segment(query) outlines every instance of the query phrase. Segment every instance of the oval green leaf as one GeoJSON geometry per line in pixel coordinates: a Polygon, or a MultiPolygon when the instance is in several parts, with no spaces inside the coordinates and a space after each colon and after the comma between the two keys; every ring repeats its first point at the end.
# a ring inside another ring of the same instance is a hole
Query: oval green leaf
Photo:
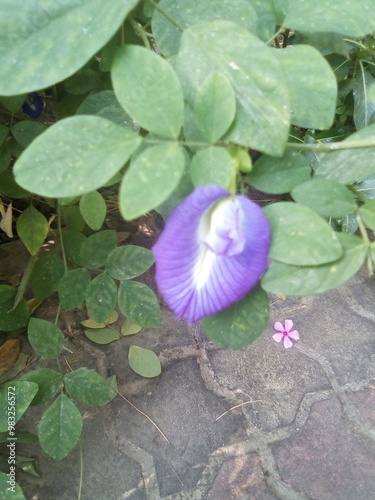
{"type": "Polygon", "coordinates": [[[32,206],[30,206],[25,210],[24,210],[18,218],[16,226],[18,236],[27,248],[31,255],[35,255],[41,247],[48,233],[49,225],[45,216],[32,206]]]}
{"type": "Polygon", "coordinates": [[[118,100],[128,114],[142,127],[152,133],[169,138],[177,138],[182,124],[184,104],[181,85],[174,71],[167,61],[153,51],[137,45],[125,45],[118,50],[114,59],[111,72],[114,90],[118,100]]]}
{"type": "Polygon", "coordinates": [[[357,236],[342,233],[338,233],[339,240],[344,250],[343,256],[336,261],[318,266],[305,266],[301,267],[273,261],[261,282],[263,288],[271,293],[286,295],[297,296],[311,295],[321,293],[335,288],[344,283],[349,279],[360,269],[364,262],[366,255],[366,247],[362,239],[357,236]]]}
{"type": "Polygon", "coordinates": [[[137,148],[142,140],[139,136],[108,120],[97,116],[83,116],[68,117],[53,125],[47,131],[36,138],[22,154],[15,165],[14,172],[17,183],[22,187],[32,192],[46,197],[57,198],[77,196],[95,190],[103,185],[117,173],[137,148]]]}
{"type": "Polygon", "coordinates": [[[39,423],[38,434],[40,445],[47,454],[56,460],[60,460],[66,456],[74,447],[77,443],[81,435],[83,421],[82,416],[78,409],[70,399],[65,394],[61,394],[43,414],[39,423]]]}
{"type": "Polygon", "coordinates": [[[23,121],[16,123],[11,129],[12,134],[19,144],[25,148],[39,135],[47,129],[45,125],[39,122],[27,120],[23,120],[23,121]]]}
{"type": "Polygon", "coordinates": [[[176,66],[183,88],[185,97],[191,107],[193,107],[196,94],[207,77],[214,72],[219,72],[227,78],[235,92],[236,100],[236,114],[233,124],[225,137],[226,141],[245,146],[276,156],[282,155],[287,140],[290,122],[289,91],[283,70],[273,50],[265,45],[261,40],[236,24],[222,20],[194,25],[183,32],[176,66]]]}
{"type": "Polygon", "coordinates": [[[269,302],[267,294],[258,286],[255,290],[251,291],[245,298],[226,309],[212,316],[206,318],[202,320],[202,327],[207,336],[218,345],[226,348],[235,349],[239,349],[251,343],[257,339],[266,327],[269,317],[269,302]]]}
{"type": "Polygon", "coordinates": [[[123,280],[130,279],[139,276],[149,269],[154,262],[154,258],[153,254],[150,250],[134,245],[126,245],[114,249],[109,255],[106,261],[105,268],[109,275],[114,279],[123,280]]]}
{"type": "Polygon", "coordinates": [[[345,150],[329,152],[325,154],[318,165],[315,174],[318,177],[324,177],[338,182],[342,184],[352,184],[375,175],[375,124],[371,124],[350,136],[341,143],[349,148],[345,150]],[[372,142],[372,147],[358,147],[361,142],[367,143],[372,142]],[[350,149],[350,142],[355,143],[355,148],[350,149]]]}
{"type": "Polygon", "coordinates": [[[197,124],[200,130],[207,140],[211,142],[215,142],[225,134],[232,123],[235,115],[236,107],[236,100],[233,88],[226,76],[218,72],[214,72],[204,80],[195,97],[194,104],[194,112],[197,124]]]}
{"type": "Polygon", "coordinates": [[[130,319],[139,326],[151,328],[160,325],[161,321],[161,314],[159,305],[155,294],[147,285],[133,281],[124,281],[120,283],[118,298],[118,304],[121,311],[126,317],[130,319]]]}
{"type": "Polygon", "coordinates": [[[337,95],[337,84],[335,74],[328,63],[318,50],[313,47],[306,45],[297,45],[284,50],[276,50],[274,53],[278,58],[284,70],[290,92],[291,120],[293,124],[304,128],[323,129],[327,129],[332,125],[335,115],[337,95]]]}
{"type": "Polygon", "coordinates": [[[30,278],[30,284],[35,297],[38,300],[42,300],[48,297],[57,291],[59,282],[64,274],[65,270],[63,262],[58,253],[57,248],[41,255],[38,259],[32,271],[30,278]]]}
{"type": "Polygon", "coordinates": [[[286,151],[282,158],[275,158],[264,155],[259,158],[255,163],[251,172],[246,177],[246,181],[251,185],[262,192],[274,194],[281,194],[290,192],[296,186],[310,178],[311,172],[311,168],[305,156],[296,152],[286,151]]]}
{"type": "Polygon", "coordinates": [[[117,394],[111,387],[107,380],[94,370],[84,368],[80,368],[73,371],[64,376],[64,381],[65,387],[69,395],[78,402],[90,406],[103,406],[112,400],[117,394]]]}
{"type": "Polygon", "coordinates": [[[38,390],[36,394],[31,403],[31,405],[36,405],[48,402],[50,400],[55,396],[61,387],[62,381],[62,374],[55,370],[48,368],[40,368],[31,371],[22,376],[19,380],[24,380],[32,382],[38,384],[38,390]]]}
{"type": "Polygon", "coordinates": [[[30,0],[26,3],[22,0],[0,0],[0,11],[4,13],[0,19],[0,63],[3,77],[0,83],[0,94],[5,96],[26,93],[48,87],[69,77],[85,64],[116,32],[131,9],[136,6],[138,0],[112,0],[109,5],[99,0],[83,0],[78,3],[74,0],[70,0],[42,3],[38,0],[30,0]],[[70,46],[75,50],[65,50],[70,46]]]}
{"type": "Polygon", "coordinates": [[[185,160],[183,149],[176,144],[170,143],[150,147],[135,157],[130,166],[126,171],[119,190],[119,196],[120,210],[124,218],[129,219],[133,219],[140,216],[161,204],[169,197],[178,184],[184,172],[185,160]]]}
{"type": "Polygon", "coordinates": [[[108,328],[94,328],[90,329],[85,329],[84,332],[87,338],[96,343],[101,345],[105,345],[120,339],[121,337],[117,332],[112,329],[108,328]]]}
{"type": "Polygon", "coordinates": [[[83,218],[87,224],[90,228],[97,231],[101,228],[106,216],[106,204],[104,199],[101,194],[96,191],[93,191],[82,196],[79,203],[79,208],[83,218]]]}
{"type": "Polygon", "coordinates": [[[213,146],[214,147],[202,148],[196,153],[192,159],[189,166],[189,172],[194,186],[218,185],[228,189],[228,188],[233,177],[236,173],[234,167],[232,159],[226,148],[213,146]]]}
{"type": "Polygon", "coordinates": [[[112,230],[105,230],[100,232],[99,232],[92,235],[83,241],[80,250],[80,261],[87,267],[91,269],[96,269],[104,265],[109,255],[116,247],[117,243],[116,232],[112,230]]]}
{"type": "Polygon", "coordinates": [[[7,382],[1,385],[0,390],[0,432],[6,432],[8,429],[8,416],[9,414],[8,407],[11,403],[14,403],[15,420],[17,423],[30,405],[38,390],[38,386],[35,382],[18,380],[7,382]]]}
{"type": "Polygon", "coordinates": [[[133,335],[139,333],[142,329],[142,327],[134,323],[130,320],[128,319],[127,318],[121,327],[121,335],[124,336],[133,335]]]}
{"type": "Polygon", "coordinates": [[[33,349],[41,356],[47,358],[51,358],[58,357],[64,345],[64,335],[57,325],[45,320],[37,318],[31,318],[28,327],[28,335],[29,341],[33,349]]]}
{"type": "Polygon", "coordinates": [[[7,285],[0,285],[0,330],[9,331],[24,327],[27,323],[29,318],[29,312],[27,304],[25,300],[21,299],[17,306],[13,309],[15,302],[17,293],[17,289],[7,285]]]}
{"type": "Polygon", "coordinates": [[[158,357],[152,350],[133,345],[129,347],[128,359],[129,365],[132,370],[138,374],[144,377],[151,378],[160,375],[161,371],[161,365],[160,361],[158,357]]]}
{"type": "Polygon", "coordinates": [[[92,280],[87,288],[85,297],[88,313],[93,319],[99,322],[105,322],[114,310],[117,302],[117,288],[113,279],[106,273],[101,273],[92,280]]]}
{"type": "Polygon", "coordinates": [[[319,214],[325,217],[332,217],[338,219],[346,215],[354,213],[357,207],[354,197],[351,191],[341,184],[327,179],[315,178],[299,185],[293,190],[291,194],[294,200],[301,204],[309,207],[314,210],[319,214]]]}
{"type": "MultiPolygon", "coordinates": [[[[254,11],[256,6],[253,7],[248,0],[213,0],[189,0],[188,4],[183,0],[161,0],[159,3],[160,8],[179,23],[183,30],[190,26],[218,19],[230,19],[241,27],[250,31],[256,34],[257,17],[254,11]]],[[[158,47],[167,58],[177,54],[180,44],[182,33],[163,13],[155,8],[152,18],[152,30],[158,47]]]]}
{"type": "Polygon", "coordinates": [[[58,286],[58,293],[61,306],[66,310],[70,310],[79,307],[82,303],[84,301],[87,288],[91,280],[90,273],[84,268],[67,271],[61,279],[58,286]]]}
{"type": "Polygon", "coordinates": [[[309,208],[299,204],[288,202],[282,202],[269,205],[263,209],[266,216],[271,225],[272,237],[269,256],[277,260],[289,264],[306,266],[311,265],[317,265],[334,261],[341,257],[343,252],[336,233],[332,230],[328,223],[315,212],[309,208]]]}

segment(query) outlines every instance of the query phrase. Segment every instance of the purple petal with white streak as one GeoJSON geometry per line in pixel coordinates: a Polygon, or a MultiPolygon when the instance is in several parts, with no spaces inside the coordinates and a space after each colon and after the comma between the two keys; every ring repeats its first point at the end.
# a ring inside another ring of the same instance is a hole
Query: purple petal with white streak
{"type": "Polygon", "coordinates": [[[164,230],[153,249],[156,260],[156,278],[159,289],[170,307],[178,318],[186,318],[190,324],[223,310],[244,297],[258,282],[267,267],[267,259],[270,242],[270,228],[267,220],[258,206],[243,196],[232,197],[229,192],[219,186],[206,186],[197,188],[174,210],[167,222],[164,230]]]}

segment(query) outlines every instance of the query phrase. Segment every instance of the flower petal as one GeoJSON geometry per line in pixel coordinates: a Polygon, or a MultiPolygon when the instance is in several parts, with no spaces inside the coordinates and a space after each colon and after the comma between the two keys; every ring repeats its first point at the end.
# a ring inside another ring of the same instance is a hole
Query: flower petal
{"type": "Polygon", "coordinates": [[[284,336],[283,344],[285,349],[291,348],[293,345],[292,341],[290,340],[288,336],[284,336]]]}
{"type": "Polygon", "coordinates": [[[288,336],[291,338],[295,340],[299,340],[299,334],[297,330],[294,330],[290,332],[289,331],[288,336]]]}
{"type": "Polygon", "coordinates": [[[273,339],[277,342],[280,342],[284,337],[285,336],[281,333],[277,333],[273,335],[273,339]]]}
{"type": "Polygon", "coordinates": [[[288,319],[286,320],[285,321],[285,331],[289,332],[293,326],[293,321],[288,319]]]}
{"type": "Polygon", "coordinates": [[[275,322],[274,327],[275,329],[279,331],[284,332],[284,330],[285,330],[283,325],[281,325],[283,324],[279,322],[275,322]]]}
{"type": "Polygon", "coordinates": [[[206,186],[197,188],[176,208],[168,220],[164,230],[153,249],[156,260],[156,280],[160,290],[170,307],[179,318],[186,318],[190,324],[218,312],[244,297],[257,283],[267,267],[267,258],[270,241],[270,229],[269,224],[259,207],[243,196],[231,197],[229,192],[219,186],[206,186]]]}

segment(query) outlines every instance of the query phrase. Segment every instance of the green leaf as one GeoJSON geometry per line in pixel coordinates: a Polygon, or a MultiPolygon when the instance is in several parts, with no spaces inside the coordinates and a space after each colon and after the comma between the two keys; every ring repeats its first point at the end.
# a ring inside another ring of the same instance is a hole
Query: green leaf
{"type": "Polygon", "coordinates": [[[283,26],[296,30],[308,32],[333,32],[352,37],[361,37],[375,30],[375,19],[372,13],[374,5],[372,0],[361,0],[360,9],[358,3],[354,3],[350,0],[340,0],[340,2],[334,2],[330,0],[319,0],[307,3],[300,0],[289,0],[288,3],[287,15],[283,22],[283,26]]]}
{"type": "Polygon", "coordinates": [[[219,72],[227,78],[234,90],[237,101],[237,110],[234,122],[224,140],[277,156],[282,154],[286,143],[289,129],[289,95],[284,73],[279,62],[272,49],[268,47],[255,36],[233,23],[226,21],[215,21],[209,23],[192,26],[184,31],[176,66],[183,88],[185,97],[192,108],[196,95],[207,76],[214,72],[219,72]]]}
{"type": "Polygon", "coordinates": [[[134,323],[130,320],[128,319],[127,318],[121,327],[121,335],[124,336],[133,335],[139,333],[142,329],[142,327],[134,323]]]}
{"type": "Polygon", "coordinates": [[[144,377],[151,378],[160,375],[161,371],[161,365],[160,361],[158,357],[152,350],[133,345],[129,347],[128,359],[129,365],[132,370],[138,374],[144,377]]]}
{"type": "Polygon", "coordinates": [[[373,199],[367,201],[361,206],[359,210],[359,214],[361,218],[369,228],[375,231],[375,200],[373,199]]]}
{"type": "Polygon", "coordinates": [[[291,101],[291,120],[294,125],[306,128],[327,129],[332,125],[335,115],[337,95],[337,84],[335,75],[329,64],[320,53],[313,47],[306,45],[297,45],[284,50],[277,50],[273,52],[278,58],[284,70],[288,84],[291,101]]]}
{"type": "Polygon", "coordinates": [[[130,166],[125,173],[119,192],[120,211],[125,219],[133,219],[142,215],[164,202],[177,186],[184,172],[185,160],[183,149],[176,144],[170,143],[152,146],[135,157],[130,166]]]}
{"type": "Polygon", "coordinates": [[[86,295],[85,297],[88,313],[93,319],[99,322],[104,322],[114,310],[117,302],[117,288],[115,283],[111,277],[106,273],[101,273],[92,280],[87,288],[86,295]]]}
{"type": "Polygon", "coordinates": [[[35,297],[38,300],[42,300],[48,297],[57,291],[59,282],[64,274],[65,270],[63,262],[58,254],[57,249],[55,249],[41,255],[35,264],[30,277],[30,284],[35,297]]]}
{"type": "Polygon", "coordinates": [[[266,193],[277,194],[281,194],[289,192],[295,187],[301,183],[309,179],[311,174],[311,168],[305,156],[299,153],[291,151],[286,151],[282,158],[274,158],[264,155],[259,158],[255,163],[251,172],[246,177],[246,181],[258,190],[266,193]]]}
{"type": "Polygon", "coordinates": [[[13,169],[7,169],[9,170],[2,171],[0,177],[0,193],[11,198],[21,199],[26,197],[30,195],[29,191],[25,190],[18,185],[14,177],[13,169]]]}
{"type": "Polygon", "coordinates": [[[122,24],[126,15],[137,5],[137,0],[112,0],[109,6],[100,0],[83,0],[78,3],[74,0],[67,0],[63,2],[45,2],[41,4],[39,0],[29,0],[26,5],[23,0],[0,0],[0,11],[4,13],[0,20],[0,65],[2,69],[2,79],[0,83],[0,95],[12,95],[26,93],[51,86],[75,73],[112,37],[122,24]],[[70,46],[75,50],[65,50],[70,46]],[[59,62],[53,65],[51,61],[59,62]]]}
{"type": "Polygon", "coordinates": [[[189,170],[191,178],[195,187],[209,185],[218,185],[227,189],[235,173],[233,162],[231,157],[227,150],[223,147],[212,146],[210,147],[200,149],[194,156],[189,166],[189,170]]]}
{"type": "Polygon", "coordinates": [[[11,129],[12,134],[19,144],[25,148],[39,135],[47,129],[45,125],[39,122],[26,120],[16,123],[11,129]]]}
{"type": "Polygon", "coordinates": [[[84,231],[86,227],[86,223],[84,219],[78,206],[74,205],[70,205],[66,206],[61,206],[61,213],[65,226],[70,230],[80,232],[84,231]]]}
{"type": "Polygon", "coordinates": [[[77,115],[97,115],[110,120],[134,132],[139,132],[139,127],[123,109],[116,98],[115,93],[111,90],[106,90],[93,94],[89,94],[85,100],[81,103],[76,112],[77,115]]]}
{"type": "Polygon", "coordinates": [[[25,300],[21,299],[17,306],[13,309],[17,293],[17,289],[7,285],[0,285],[0,330],[7,331],[11,331],[23,327],[27,324],[29,317],[29,312],[27,304],[25,300]]]}
{"type": "Polygon", "coordinates": [[[34,397],[38,390],[38,386],[36,383],[27,381],[17,381],[6,382],[0,386],[0,432],[4,432],[8,431],[8,416],[14,417],[14,423],[17,423],[30,405],[34,397]],[[12,408],[12,414],[10,415],[7,407],[12,408]]]}
{"type": "Polygon", "coordinates": [[[79,307],[85,299],[86,292],[91,280],[89,272],[85,268],[76,269],[67,271],[61,279],[58,286],[58,293],[61,306],[66,310],[70,310],[79,307]]]}
{"type": "Polygon", "coordinates": [[[332,217],[337,219],[346,215],[351,214],[356,211],[357,205],[355,201],[354,196],[348,188],[334,181],[320,178],[313,178],[313,179],[299,185],[293,190],[291,194],[294,200],[300,204],[308,206],[324,217],[332,217]]]}
{"type": "Polygon", "coordinates": [[[0,124],[0,145],[4,142],[7,137],[9,133],[9,128],[6,126],[2,124],[0,124]]]}
{"type": "Polygon", "coordinates": [[[60,388],[62,383],[62,374],[55,370],[48,368],[40,368],[31,371],[22,376],[19,380],[24,380],[36,383],[38,386],[38,390],[31,403],[31,405],[36,405],[48,402],[50,400],[56,395],[60,388]]]}
{"type": "Polygon", "coordinates": [[[233,89],[229,81],[222,73],[213,72],[204,80],[195,97],[194,108],[197,124],[205,138],[211,142],[215,142],[225,134],[232,123],[235,115],[236,107],[236,101],[233,89]]]}
{"type": "Polygon", "coordinates": [[[80,250],[80,259],[84,264],[87,267],[91,269],[96,269],[104,265],[109,255],[116,247],[117,242],[115,230],[105,230],[100,232],[99,232],[92,235],[83,241],[80,250]]]}
{"type": "Polygon", "coordinates": [[[288,202],[281,202],[266,206],[263,210],[267,218],[271,225],[272,237],[271,246],[269,256],[275,259],[288,264],[299,265],[317,265],[334,261],[341,257],[343,252],[336,233],[331,228],[325,220],[321,218],[318,214],[309,208],[299,204],[288,202]]]}
{"type": "Polygon", "coordinates": [[[7,137],[9,133],[9,128],[4,125],[1,122],[0,125],[0,144],[2,144],[5,140],[7,137]]]}
{"type": "Polygon", "coordinates": [[[64,376],[64,381],[65,387],[69,395],[78,402],[90,406],[104,406],[116,396],[116,392],[112,389],[107,380],[94,370],[84,368],[80,368],[73,371],[64,376]]]}
{"type": "Polygon", "coordinates": [[[21,488],[19,484],[15,482],[14,489],[14,490],[9,489],[10,487],[9,478],[8,474],[1,472],[0,473],[0,489],[3,493],[3,500],[26,500],[21,488]]]}
{"type": "Polygon", "coordinates": [[[40,213],[37,209],[30,205],[26,210],[24,210],[18,218],[16,226],[18,236],[27,248],[31,255],[36,255],[41,247],[48,233],[49,227],[48,222],[44,215],[40,213]]]}
{"type": "Polygon", "coordinates": [[[361,70],[357,74],[355,80],[353,92],[354,100],[354,108],[353,117],[355,126],[357,130],[364,128],[374,120],[375,114],[375,99],[371,99],[369,95],[369,89],[375,84],[375,80],[369,72],[363,69],[362,63],[360,66],[361,70]]]}
{"type": "MultiPolygon", "coordinates": [[[[375,175],[375,147],[362,147],[357,148],[331,152],[325,154],[318,165],[315,175],[324,177],[338,182],[342,184],[351,184],[362,180],[368,177],[375,175]]],[[[350,147],[351,142],[355,142],[363,140],[373,140],[375,133],[375,124],[371,124],[350,136],[341,143],[350,147]]]]}
{"type": "Polygon", "coordinates": [[[111,74],[115,93],[118,100],[128,114],[142,127],[152,133],[172,139],[177,138],[182,124],[184,104],[181,85],[174,71],[167,61],[153,51],[137,45],[125,45],[118,50],[114,59],[111,74]]]}
{"type": "Polygon", "coordinates": [[[36,138],[22,154],[15,164],[14,172],[17,183],[24,188],[32,192],[46,197],[57,198],[76,196],[98,189],[116,174],[140,144],[141,138],[133,133],[110,121],[96,116],[75,116],[58,121],[45,132],[36,138]]]}
{"type": "Polygon", "coordinates": [[[93,191],[82,196],[79,203],[79,208],[81,212],[82,216],[89,227],[94,230],[99,230],[104,222],[106,214],[106,204],[104,199],[101,194],[96,191],[93,191]]]}
{"type": "Polygon", "coordinates": [[[82,416],[78,409],[70,399],[65,394],[61,394],[43,414],[39,423],[38,433],[40,445],[47,454],[56,460],[60,460],[66,456],[74,447],[77,443],[81,434],[83,422],[82,416]]]}
{"type": "Polygon", "coordinates": [[[266,327],[269,316],[269,303],[267,294],[258,286],[243,299],[230,307],[214,315],[201,320],[203,329],[209,338],[217,344],[223,347],[233,349],[239,349],[251,343],[257,339],[266,327]]]}
{"type": "Polygon", "coordinates": [[[290,265],[284,263],[273,261],[261,281],[262,287],[270,293],[300,296],[318,294],[337,287],[344,283],[354,275],[363,265],[367,250],[363,240],[357,236],[342,233],[338,233],[339,240],[344,250],[343,256],[336,261],[318,266],[306,266],[302,267],[290,265]]]}
{"type": "Polygon", "coordinates": [[[121,311],[124,315],[135,323],[143,327],[151,328],[160,325],[161,321],[161,314],[157,298],[153,291],[146,285],[135,281],[123,281],[120,285],[118,297],[118,304],[121,311]]]}
{"type": "Polygon", "coordinates": [[[120,339],[122,337],[117,332],[110,328],[93,328],[91,329],[85,329],[84,332],[87,338],[96,343],[101,345],[105,345],[120,339]]]}
{"type": "MultiPolygon", "coordinates": [[[[25,444],[38,443],[38,436],[35,434],[31,432],[27,431],[22,431],[17,429],[15,433],[15,437],[17,437],[17,442],[25,444]]],[[[8,435],[0,440],[0,442],[7,442],[7,439],[8,435]]]]}
{"type": "Polygon", "coordinates": [[[149,269],[154,262],[154,256],[150,250],[134,245],[126,245],[114,249],[109,255],[106,261],[105,268],[109,275],[114,279],[123,280],[130,279],[139,276],[149,269]]]}
{"type": "Polygon", "coordinates": [[[83,260],[81,257],[81,248],[83,243],[86,239],[86,236],[81,233],[77,231],[68,230],[64,230],[62,233],[63,238],[63,242],[67,260],[76,265],[84,265],[83,260]]]}
{"type": "MultiPolygon", "coordinates": [[[[178,22],[180,26],[184,29],[190,26],[218,19],[230,19],[243,28],[255,33],[257,24],[257,17],[253,9],[248,0],[220,0],[220,3],[215,0],[189,0],[188,4],[186,0],[161,0],[158,5],[173,18],[178,22]]],[[[167,58],[177,54],[180,44],[182,32],[174,25],[159,11],[155,8],[152,18],[152,30],[157,46],[167,58]]]]}
{"type": "Polygon", "coordinates": [[[0,99],[0,104],[6,108],[11,114],[15,114],[21,107],[27,98],[27,95],[14,95],[10,96],[1,96],[0,99]]]}
{"type": "Polygon", "coordinates": [[[31,345],[38,355],[47,358],[53,358],[58,357],[64,345],[64,335],[57,325],[45,320],[33,317],[30,320],[28,327],[28,338],[31,345]]]}

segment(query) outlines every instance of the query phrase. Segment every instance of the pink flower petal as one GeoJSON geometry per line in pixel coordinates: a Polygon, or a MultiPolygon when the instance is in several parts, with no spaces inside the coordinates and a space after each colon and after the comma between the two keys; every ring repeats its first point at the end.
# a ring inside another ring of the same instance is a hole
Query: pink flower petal
{"type": "Polygon", "coordinates": [[[288,319],[286,320],[285,321],[285,329],[288,333],[290,331],[293,326],[293,321],[288,319]]]}
{"type": "Polygon", "coordinates": [[[282,323],[278,322],[275,322],[274,327],[277,330],[283,332],[284,330],[284,325],[283,327],[282,323]]]}
{"type": "Polygon", "coordinates": [[[293,344],[289,338],[288,336],[284,336],[284,340],[283,342],[284,348],[286,348],[287,349],[292,347],[293,345],[293,344]]]}
{"type": "Polygon", "coordinates": [[[295,340],[299,340],[299,334],[297,330],[294,330],[288,333],[289,338],[290,337],[295,340]]]}
{"type": "Polygon", "coordinates": [[[280,342],[283,338],[284,337],[283,333],[277,333],[273,335],[273,339],[277,342],[280,342]]]}

